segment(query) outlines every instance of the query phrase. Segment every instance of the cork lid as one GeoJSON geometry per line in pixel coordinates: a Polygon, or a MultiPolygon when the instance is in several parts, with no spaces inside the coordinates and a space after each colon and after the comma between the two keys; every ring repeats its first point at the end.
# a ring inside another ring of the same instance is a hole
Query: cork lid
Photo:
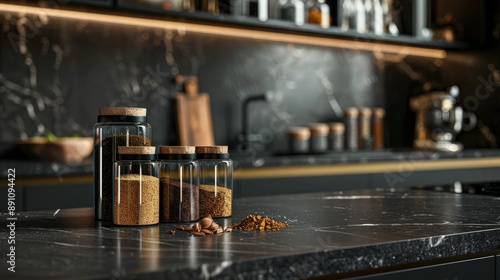
{"type": "Polygon", "coordinates": [[[369,108],[362,108],[359,110],[361,117],[371,117],[372,115],[372,110],[369,108]]]}
{"type": "Polygon", "coordinates": [[[195,152],[195,147],[193,146],[160,146],[159,149],[159,153],[162,154],[194,154],[195,152]]]}
{"type": "Polygon", "coordinates": [[[343,123],[330,123],[329,125],[330,131],[331,133],[338,134],[343,134],[345,131],[345,127],[343,123]]]}
{"type": "Polygon", "coordinates": [[[316,135],[328,135],[329,131],[329,127],[327,124],[321,123],[313,123],[308,126],[311,133],[311,134],[316,135]]]}
{"type": "Polygon", "coordinates": [[[385,115],[385,110],[382,108],[374,108],[373,111],[373,116],[377,118],[383,118],[385,115]]]}
{"type": "Polygon", "coordinates": [[[228,153],[228,146],[196,146],[195,148],[195,152],[198,154],[223,154],[228,153]]]}
{"type": "Polygon", "coordinates": [[[358,117],[359,113],[359,110],[357,108],[349,107],[344,110],[344,115],[348,117],[358,117]]]}
{"type": "Polygon", "coordinates": [[[99,115],[102,116],[135,116],[142,117],[146,116],[147,110],[146,108],[125,107],[102,107],[104,108],[99,108],[99,115]]]}
{"type": "Polygon", "coordinates": [[[118,154],[127,155],[151,155],[155,154],[156,150],[156,147],[152,146],[119,146],[118,149],[118,154]]]}
{"type": "Polygon", "coordinates": [[[311,131],[306,127],[289,127],[287,131],[288,135],[293,139],[300,140],[306,140],[310,139],[311,131]]]}

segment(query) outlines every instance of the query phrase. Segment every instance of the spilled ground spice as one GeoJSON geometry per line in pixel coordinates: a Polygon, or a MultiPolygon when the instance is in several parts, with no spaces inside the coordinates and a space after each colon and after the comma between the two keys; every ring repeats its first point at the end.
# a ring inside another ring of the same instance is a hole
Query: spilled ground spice
{"type": "Polygon", "coordinates": [[[263,217],[260,215],[248,215],[239,223],[233,225],[232,228],[235,229],[239,229],[249,231],[253,231],[257,230],[262,231],[268,230],[277,231],[285,227],[290,227],[287,223],[275,221],[267,217],[263,217]]]}
{"type": "MultiPolygon", "coordinates": [[[[267,217],[263,217],[260,215],[249,215],[244,218],[241,222],[233,225],[229,227],[221,227],[214,221],[210,215],[203,218],[198,222],[190,226],[186,226],[182,225],[177,226],[176,230],[180,231],[187,231],[190,235],[197,236],[202,236],[230,232],[234,229],[238,229],[248,231],[267,231],[265,230],[277,231],[285,227],[289,227],[289,224],[273,220],[267,217]]],[[[171,230],[170,233],[175,234],[175,230],[171,230]]]]}

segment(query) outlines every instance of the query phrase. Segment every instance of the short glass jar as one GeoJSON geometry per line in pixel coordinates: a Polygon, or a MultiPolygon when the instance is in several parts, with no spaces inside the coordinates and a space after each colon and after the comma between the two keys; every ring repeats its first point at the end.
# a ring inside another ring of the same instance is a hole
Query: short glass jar
{"type": "Polygon", "coordinates": [[[288,147],[289,152],[293,154],[302,153],[307,153],[309,150],[309,142],[311,135],[311,133],[309,129],[305,127],[291,127],[287,129],[288,139],[288,147]]]}
{"type": "Polygon", "coordinates": [[[160,168],[160,222],[187,222],[194,221],[199,219],[199,173],[194,146],[160,146],[158,157],[160,168]]]}
{"type": "Polygon", "coordinates": [[[199,165],[200,189],[199,191],[200,217],[205,217],[209,215],[214,218],[230,217],[232,213],[233,183],[233,162],[229,157],[228,146],[197,146],[195,149],[199,165]]]}
{"type": "Polygon", "coordinates": [[[345,127],[343,123],[335,122],[337,123],[330,123],[329,128],[330,128],[329,141],[329,150],[334,151],[340,151],[344,150],[344,137],[345,127]]]}
{"type": "Polygon", "coordinates": [[[328,148],[328,140],[329,128],[327,124],[319,123],[314,123],[309,125],[309,129],[311,134],[310,141],[310,152],[315,153],[319,153],[326,152],[328,148]]]}
{"type": "Polygon", "coordinates": [[[159,202],[160,198],[159,191],[159,170],[156,158],[155,147],[145,147],[119,146],[118,149],[117,161],[115,163],[115,171],[113,201],[113,223],[117,225],[128,225],[132,226],[143,225],[151,225],[159,223],[159,202]]]}
{"type": "Polygon", "coordinates": [[[111,221],[113,216],[113,186],[114,174],[113,165],[116,160],[117,150],[117,146],[151,146],[152,133],[151,126],[147,123],[146,114],[147,112],[145,108],[118,107],[111,107],[107,108],[100,108],[97,122],[94,127],[94,138],[95,142],[94,151],[94,218],[100,220],[107,220],[111,221]]]}

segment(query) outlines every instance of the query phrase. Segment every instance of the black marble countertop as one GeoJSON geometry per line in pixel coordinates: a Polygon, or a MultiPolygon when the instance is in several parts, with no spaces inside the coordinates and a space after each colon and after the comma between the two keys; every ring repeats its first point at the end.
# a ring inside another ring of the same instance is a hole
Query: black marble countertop
{"type": "MultiPolygon", "coordinates": [[[[16,273],[7,271],[7,234],[0,235],[0,243],[3,253],[0,279],[181,279],[236,278],[289,279],[352,272],[459,256],[470,256],[477,253],[496,254],[500,248],[500,198],[495,196],[458,194],[417,190],[376,190],[322,193],[239,199],[234,201],[233,217],[219,221],[219,224],[233,224],[248,214],[259,214],[290,223],[291,227],[274,232],[250,232],[235,230],[229,233],[200,237],[189,236],[184,232],[169,233],[177,224],[163,224],[146,227],[120,227],[93,221],[91,208],[18,213],[15,231],[16,273]]],[[[7,215],[3,214],[1,219],[6,223],[7,215]]]]}
{"type": "MultiPolygon", "coordinates": [[[[321,154],[289,155],[291,154],[274,154],[243,152],[234,151],[230,153],[233,160],[235,169],[284,166],[315,165],[356,163],[369,163],[384,162],[426,160],[433,161],[443,159],[472,159],[477,158],[500,157],[500,149],[482,149],[478,150],[467,150],[455,153],[437,152],[427,152],[408,150],[359,151],[357,152],[333,152],[321,154]]],[[[0,159],[0,177],[7,178],[7,170],[10,168],[16,168],[16,175],[21,178],[56,177],[86,175],[91,175],[93,170],[92,164],[92,160],[89,158],[78,164],[72,164],[44,161],[24,159],[20,160],[4,159],[0,159]]]]}

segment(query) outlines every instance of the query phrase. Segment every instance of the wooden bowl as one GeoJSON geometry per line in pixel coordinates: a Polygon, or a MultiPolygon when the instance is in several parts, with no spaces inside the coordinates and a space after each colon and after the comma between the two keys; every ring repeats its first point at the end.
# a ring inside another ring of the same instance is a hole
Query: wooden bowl
{"type": "Polygon", "coordinates": [[[18,143],[19,147],[27,156],[42,160],[62,162],[65,163],[79,163],[88,157],[89,157],[93,150],[94,145],[94,141],[92,137],[63,137],[49,142],[45,137],[36,137],[28,140],[23,140],[18,143]]]}

